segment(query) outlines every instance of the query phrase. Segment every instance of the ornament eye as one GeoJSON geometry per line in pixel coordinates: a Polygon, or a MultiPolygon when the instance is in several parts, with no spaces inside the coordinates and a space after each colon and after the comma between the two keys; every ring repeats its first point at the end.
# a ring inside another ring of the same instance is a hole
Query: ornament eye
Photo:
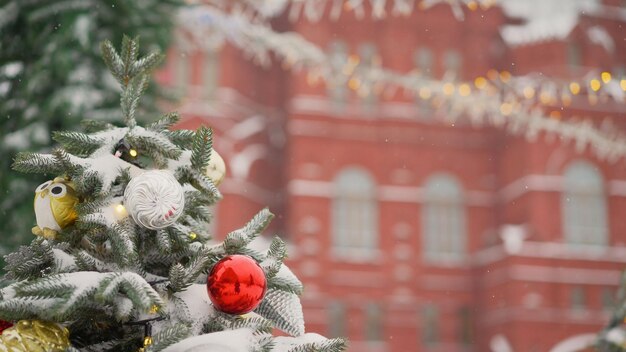
{"type": "Polygon", "coordinates": [[[66,195],[67,192],[66,185],[62,184],[56,184],[50,189],[50,193],[52,197],[58,198],[63,196],[66,195]]]}
{"type": "Polygon", "coordinates": [[[44,190],[49,186],[50,186],[51,183],[52,185],[52,181],[47,181],[41,184],[37,187],[36,192],[40,192],[44,190]]]}

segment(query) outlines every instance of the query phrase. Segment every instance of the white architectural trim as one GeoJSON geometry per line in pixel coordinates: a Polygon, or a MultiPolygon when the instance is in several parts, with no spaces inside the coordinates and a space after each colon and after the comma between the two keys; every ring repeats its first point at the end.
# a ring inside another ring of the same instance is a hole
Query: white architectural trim
{"type": "MultiPolygon", "coordinates": [[[[607,262],[622,263],[626,263],[626,247],[613,247],[609,246],[605,247],[580,245],[575,247],[566,243],[552,242],[524,241],[520,250],[513,256],[533,258],[544,258],[564,260],[602,261],[607,262]]],[[[503,245],[497,245],[476,252],[470,255],[474,265],[482,266],[499,261],[512,255],[507,253],[503,245]]]]}
{"type": "MultiPolygon", "coordinates": [[[[377,185],[377,199],[382,202],[424,203],[424,191],[423,187],[398,186],[392,185],[377,185]]],[[[335,195],[333,182],[314,180],[292,179],[288,185],[288,190],[290,194],[296,196],[331,198],[335,195]]],[[[469,206],[478,206],[476,207],[492,206],[495,202],[494,198],[489,192],[473,190],[465,190],[465,204],[469,206]]]]}
{"type": "Polygon", "coordinates": [[[596,324],[600,325],[605,324],[607,320],[610,316],[610,312],[602,310],[590,310],[574,311],[570,309],[543,307],[535,309],[530,309],[522,307],[505,307],[487,311],[482,313],[482,318],[486,325],[497,325],[513,321],[539,322],[550,323],[561,323],[566,320],[569,324],[579,324],[583,325],[596,324]]]}
{"type": "Polygon", "coordinates": [[[532,191],[553,191],[558,192],[562,191],[563,178],[558,175],[550,175],[528,174],[510,183],[503,187],[498,191],[499,199],[502,203],[506,203],[532,191]]]}
{"type": "Polygon", "coordinates": [[[305,180],[301,179],[293,179],[289,181],[287,188],[290,194],[295,196],[318,197],[329,198],[333,197],[334,193],[333,187],[333,183],[328,181],[305,180]]]}
{"type": "Polygon", "coordinates": [[[512,266],[500,269],[492,270],[484,275],[483,285],[489,287],[513,281],[566,284],[581,285],[617,286],[620,280],[621,275],[621,271],[617,270],[589,269],[556,267],[537,265],[512,265],[512,266]]]}
{"type": "MultiPolygon", "coordinates": [[[[289,103],[289,112],[293,114],[319,115],[330,116],[338,118],[349,118],[363,115],[363,109],[361,105],[357,103],[352,104],[348,103],[343,109],[337,109],[331,101],[327,97],[318,95],[306,95],[302,94],[292,98],[289,103]]],[[[417,119],[420,115],[418,105],[414,103],[406,102],[378,102],[373,108],[375,112],[369,112],[369,116],[373,114],[378,118],[405,119],[417,119]]],[[[430,120],[434,123],[443,123],[441,119],[434,118],[430,120]]],[[[420,122],[429,121],[421,118],[420,122]]],[[[367,117],[362,117],[363,120],[367,120],[367,117]]]]}
{"type": "Polygon", "coordinates": [[[473,289],[472,282],[473,279],[466,275],[462,276],[421,274],[418,277],[417,281],[419,289],[430,290],[457,291],[468,292],[473,289]]]}
{"type": "MultiPolygon", "coordinates": [[[[497,202],[506,203],[518,198],[527,193],[536,191],[547,192],[561,192],[563,188],[563,176],[549,175],[529,174],[522,177],[508,184],[495,192],[496,196],[487,191],[473,190],[465,190],[465,201],[468,206],[487,207],[494,206],[497,202]]],[[[377,185],[378,200],[382,201],[408,203],[424,203],[424,187],[411,186],[377,185]]],[[[299,196],[331,198],[334,194],[333,183],[329,181],[313,180],[293,179],[289,182],[288,189],[291,195],[299,196]]],[[[608,196],[626,197],[626,180],[609,180],[607,184],[608,196]]]]}
{"type": "Polygon", "coordinates": [[[224,194],[231,194],[238,195],[252,201],[263,205],[264,206],[272,206],[277,205],[277,200],[276,193],[263,188],[249,181],[229,178],[226,178],[222,184],[220,184],[220,191],[224,194]]]}
{"type": "Polygon", "coordinates": [[[336,269],[328,273],[328,279],[331,284],[338,286],[345,286],[367,288],[377,288],[384,287],[386,284],[385,276],[379,273],[365,272],[357,272],[350,270],[342,270],[336,269]]]}
{"type": "Polygon", "coordinates": [[[609,195],[611,196],[622,197],[626,197],[626,180],[611,180],[607,182],[607,186],[609,191],[609,195]]]}

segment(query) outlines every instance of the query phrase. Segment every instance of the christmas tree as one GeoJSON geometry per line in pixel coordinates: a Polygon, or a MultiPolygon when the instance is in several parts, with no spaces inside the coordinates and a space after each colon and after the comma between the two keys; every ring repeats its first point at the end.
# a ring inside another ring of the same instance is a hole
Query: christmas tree
{"type": "Polygon", "coordinates": [[[305,331],[299,296],[303,285],[283,263],[286,254],[285,245],[279,237],[274,238],[268,248],[259,245],[258,237],[273,217],[269,210],[262,210],[243,227],[228,234],[222,243],[214,242],[207,230],[207,223],[211,221],[210,206],[221,198],[217,185],[224,174],[215,169],[219,157],[212,147],[211,129],[201,128],[196,131],[168,129],[179,119],[177,113],[169,113],[144,128],[137,123],[140,97],[147,86],[149,74],[161,60],[161,55],[153,53],[138,59],[138,42],[125,37],[119,54],[107,40],[101,46],[104,61],[121,87],[121,110],[124,126],[93,120],[83,120],[84,132],[56,132],[53,138],[61,144],[50,154],[22,153],[17,155],[13,167],[20,172],[48,174],[51,179],[36,188],[34,208],[37,225],[31,231],[37,236],[31,243],[6,256],[6,278],[15,282],[0,291],[1,351],[343,351],[346,345],[344,339],[328,339],[305,331]],[[273,328],[291,336],[272,336],[273,328]]]}
{"type": "MultiPolygon", "coordinates": [[[[172,13],[184,2],[180,0],[147,0],[137,1],[99,0],[37,0],[33,1],[9,0],[0,3],[0,117],[0,155],[13,155],[20,151],[47,151],[51,146],[50,132],[56,130],[75,130],[82,117],[110,121],[119,115],[119,88],[112,79],[100,57],[98,43],[106,39],[120,41],[124,33],[135,33],[141,31],[144,42],[163,48],[169,45],[173,23],[172,13]]],[[[21,244],[28,243],[29,223],[13,219],[31,216],[33,203],[29,192],[44,180],[38,175],[18,175],[10,170],[11,157],[0,158],[0,189],[12,194],[4,193],[0,205],[1,234],[0,257],[21,244]]],[[[144,96],[144,106],[153,106],[158,94],[157,89],[149,89],[144,96]]]]}
{"type": "Polygon", "coordinates": [[[626,322],[626,272],[624,272],[621,278],[620,287],[616,295],[614,303],[614,307],[611,313],[611,316],[606,326],[600,331],[595,339],[591,339],[589,346],[600,352],[622,352],[626,351],[626,330],[624,325],[626,322]]]}

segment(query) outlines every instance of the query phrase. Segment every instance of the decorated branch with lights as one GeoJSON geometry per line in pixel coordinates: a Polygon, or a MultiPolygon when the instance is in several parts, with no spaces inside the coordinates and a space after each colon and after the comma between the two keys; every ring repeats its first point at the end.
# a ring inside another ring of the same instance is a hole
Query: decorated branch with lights
{"type": "Polygon", "coordinates": [[[56,132],[53,137],[61,145],[50,154],[22,153],[15,158],[14,168],[21,172],[46,174],[52,178],[36,188],[34,196],[34,241],[6,257],[6,277],[13,283],[0,290],[0,351],[197,351],[201,350],[256,351],[343,351],[347,343],[342,339],[328,339],[305,331],[299,296],[303,289],[302,284],[283,263],[286,253],[285,243],[276,236],[265,249],[257,239],[274,215],[263,209],[242,228],[229,233],[222,243],[215,242],[207,231],[212,215],[209,207],[221,198],[218,186],[225,173],[224,163],[212,146],[212,131],[204,126],[195,131],[170,129],[178,120],[177,113],[169,113],[144,128],[137,123],[138,103],[149,76],[162,57],[156,53],[137,59],[138,43],[126,36],[118,53],[109,41],[101,45],[104,60],[121,87],[122,127],[98,121],[83,120],[84,132],[56,132]],[[272,337],[272,329],[279,329],[289,336],[272,337]]]}
{"type": "Polygon", "coordinates": [[[464,8],[474,11],[488,9],[498,1],[446,0],[372,0],[368,8],[363,0],[319,1],[297,0],[259,1],[241,0],[227,3],[217,0],[211,0],[183,8],[179,14],[178,25],[186,34],[179,39],[182,47],[214,50],[227,41],[238,47],[260,65],[269,65],[274,57],[281,61],[284,68],[296,71],[307,71],[308,84],[324,84],[328,87],[345,85],[362,97],[373,94],[391,96],[399,91],[406,95],[419,98],[422,102],[446,112],[439,116],[449,124],[463,119],[475,126],[494,126],[532,141],[543,135],[554,135],[564,142],[571,141],[579,151],[589,149],[600,159],[615,161],[626,156],[626,139],[613,128],[605,128],[612,123],[609,118],[602,122],[603,128],[591,116],[577,116],[572,119],[561,118],[561,108],[583,101],[587,104],[596,105],[610,100],[618,104],[626,103],[626,78],[610,72],[591,72],[578,79],[564,81],[542,76],[513,76],[508,72],[491,70],[471,81],[458,81],[446,75],[441,79],[435,79],[422,74],[418,71],[398,72],[385,68],[380,59],[373,63],[363,63],[357,55],[349,55],[346,59],[334,60],[317,45],[295,32],[278,32],[272,28],[270,20],[288,10],[292,22],[302,17],[310,21],[318,21],[325,15],[336,21],[344,11],[350,11],[362,19],[368,9],[374,19],[389,16],[406,16],[419,9],[426,9],[441,3],[450,5],[458,18],[462,18],[464,8]],[[388,2],[392,4],[391,12],[386,11],[388,2]]]}

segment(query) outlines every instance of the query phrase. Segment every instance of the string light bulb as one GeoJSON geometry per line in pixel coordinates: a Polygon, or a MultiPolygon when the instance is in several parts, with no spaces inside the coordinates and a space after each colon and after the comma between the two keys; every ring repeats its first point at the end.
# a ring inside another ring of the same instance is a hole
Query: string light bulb
{"type": "Polygon", "coordinates": [[[470,11],[474,11],[477,10],[478,6],[477,2],[472,0],[472,1],[469,2],[468,1],[467,6],[470,11]]]}
{"type": "Polygon", "coordinates": [[[530,99],[534,97],[535,93],[535,89],[533,87],[529,86],[528,86],[524,88],[523,93],[526,99],[530,99]]]}
{"type": "Polygon", "coordinates": [[[190,232],[188,236],[191,241],[192,239],[192,241],[196,239],[197,238],[197,234],[194,232],[190,232]]]}
{"type": "Polygon", "coordinates": [[[449,96],[453,94],[455,89],[453,84],[451,83],[445,83],[443,86],[443,91],[445,95],[449,96]]]}
{"type": "Polygon", "coordinates": [[[469,96],[471,93],[471,89],[469,85],[470,84],[464,83],[459,86],[459,94],[462,96],[469,96]]]}
{"type": "Polygon", "coordinates": [[[485,88],[487,84],[487,80],[484,77],[480,76],[474,80],[474,86],[475,84],[476,88],[481,89],[485,88]]]}
{"type": "Polygon", "coordinates": [[[612,78],[610,73],[605,71],[601,73],[601,79],[605,84],[609,82],[611,79],[612,78]]]}
{"type": "Polygon", "coordinates": [[[511,103],[504,102],[506,103],[502,103],[500,107],[500,111],[504,116],[508,116],[512,113],[513,109],[513,107],[511,103]]]}
{"type": "Polygon", "coordinates": [[[622,79],[620,82],[620,86],[622,89],[622,90],[626,91],[626,79],[622,79]]]}
{"type": "Polygon", "coordinates": [[[561,96],[561,100],[563,105],[566,106],[570,106],[572,101],[572,97],[568,94],[565,92],[563,92],[561,96]]]}
{"type": "Polygon", "coordinates": [[[361,81],[358,78],[354,77],[350,79],[348,83],[349,88],[353,90],[357,90],[360,86],[361,85],[361,81]]]}
{"type": "Polygon", "coordinates": [[[138,154],[137,150],[133,149],[130,149],[129,151],[129,155],[132,157],[136,157],[138,154]]]}
{"type": "Polygon", "coordinates": [[[319,81],[319,76],[317,73],[309,72],[307,75],[307,84],[310,86],[316,85],[319,81]]]}
{"type": "Polygon", "coordinates": [[[419,90],[419,94],[420,98],[425,100],[430,98],[431,96],[431,92],[429,88],[424,87],[419,90]]]}
{"type": "Polygon", "coordinates": [[[550,94],[548,92],[544,91],[540,93],[539,99],[541,103],[545,105],[549,104],[552,100],[552,98],[550,94]]]}
{"type": "Polygon", "coordinates": [[[590,84],[590,88],[595,92],[597,92],[601,87],[601,82],[597,79],[593,79],[588,83],[590,84]]]}
{"type": "Polygon", "coordinates": [[[507,71],[501,71],[499,75],[500,78],[502,82],[508,82],[511,78],[511,73],[507,71]]]}
{"type": "Polygon", "coordinates": [[[114,214],[117,220],[121,220],[127,217],[128,215],[128,213],[124,205],[120,203],[120,204],[115,205],[113,209],[114,210],[114,214]]]}
{"type": "Polygon", "coordinates": [[[579,86],[581,85],[576,82],[572,82],[569,84],[569,88],[570,92],[574,95],[577,95],[580,91],[581,87],[579,86]]]}

